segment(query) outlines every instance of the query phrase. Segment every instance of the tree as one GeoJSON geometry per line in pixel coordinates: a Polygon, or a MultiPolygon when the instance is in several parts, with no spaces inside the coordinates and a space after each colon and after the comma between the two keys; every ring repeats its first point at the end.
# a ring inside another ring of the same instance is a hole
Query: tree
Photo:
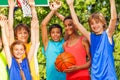
{"type": "MultiPolygon", "coordinates": [[[[107,23],[109,21],[110,17],[110,11],[109,11],[110,9],[109,4],[110,6],[109,0],[75,0],[75,4],[74,6],[77,14],[80,19],[81,23],[89,30],[88,19],[89,15],[94,12],[99,12],[103,13],[104,16],[106,16],[107,23]]],[[[115,53],[114,51],[115,59],[116,61],[115,61],[116,69],[119,69],[117,73],[118,77],[119,80],[120,80],[120,71],[119,73],[120,67],[119,68],[120,62],[120,0],[115,0],[116,2],[117,11],[118,15],[118,21],[116,25],[117,26],[116,29],[114,37],[115,45],[115,53]]],[[[38,53],[39,70],[40,72],[40,80],[45,80],[46,78],[45,63],[45,59],[43,55],[42,54],[42,45],[40,45],[40,47],[38,53]]],[[[30,19],[29,17],[25,18],[22,15],[22,11],[21,9],[16,7],[15,9],[14,18],[15,19],[14,22],[14,26],[15,26],[19,23],[24,23],[28,25],[30,25],[30,19]]],[[[39,20],[39,23],[41,23],[41,22],[50,11],[49,7],[36,7],[37,12],[39,20]]],[[[71,15],[70,14],[70,12],[65,0],[61,0],[62,2],[62,7],[57,11],[60,13],[65,16],[71,15]]],[[[50,22],[49,25],[54,24],[52,23],[57,23],[63,26],[64,26],[61,20],[59,19],[55,16],[50,22]]],[[[0,14],[2,13],[6,15],[7,17],[8,15],[8,7],[0,7],[0,14]]],[[[40,37],[40,41],[42,44],[41,39],[40,37]]],[[[63,30],[64,32],[64,27],[63,30]]],[[[53,0],[49,0],[51,1],[53,0]]]]}

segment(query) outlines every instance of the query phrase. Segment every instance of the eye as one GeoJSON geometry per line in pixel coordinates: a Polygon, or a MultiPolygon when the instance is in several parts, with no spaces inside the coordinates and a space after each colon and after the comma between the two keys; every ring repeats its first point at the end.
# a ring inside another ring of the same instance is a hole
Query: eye
{"type": "Polygon", "coordinates": [[[73,23],[70,23],[69,26],[73,26],[73,23]]]}
{"type": "Polygon", "coordinates": [[[18,32],[18,34],[22,34],[22,32],[18,32]]]}

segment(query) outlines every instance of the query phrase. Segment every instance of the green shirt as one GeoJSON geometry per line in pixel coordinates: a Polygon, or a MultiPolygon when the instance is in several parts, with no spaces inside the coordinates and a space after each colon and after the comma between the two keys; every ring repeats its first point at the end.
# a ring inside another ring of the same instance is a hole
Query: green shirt
{"type": "Polygon", "coordinates": [[[9,80],[8,77],[7,67],[7,63],[5,55],[3,52],[0,52],[0,80],[9,80]]]}

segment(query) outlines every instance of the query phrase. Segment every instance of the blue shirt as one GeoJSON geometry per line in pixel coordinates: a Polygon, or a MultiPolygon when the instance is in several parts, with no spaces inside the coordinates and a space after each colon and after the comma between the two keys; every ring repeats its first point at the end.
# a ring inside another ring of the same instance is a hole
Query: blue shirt
{"type": "MultiPolygon", "coordinates": [[[[20,72],[20,68],[16,60],[14,60],[16,59],[12,57],[12,62],[11,66],[9,70],[10,78],[10,80],[22,80],[21,77],[20,72]]],[[[32,80],[32,79],[29,68],[28,62],[26,58],[22,61],[23,62],[19,64],[21,65],[23,71],[26,78],[26,80],[32,80]]]]}
{"type": "Polygon", "coordinates": [[[91,41],[90,50],[92,59],[91,72],[91,79],[94,80],[117,80],[116,73],[115,74],[114,59],[113,55],[114,47],[114,43],[112,40],[112,44],[109,42],[108,37],[106,32],[105,30],[102,34],[98,35],[97,35],[93,33],[91,33],[90,37],[91,41]]]}
{"type": "Polygon", "coordinates": [[[64,51],[62,46],[64,42],[63,38],[60,42],[49,41],[48,44],[46,51],[42,53],[45,55],[46,59],[46,75],[47,79],[45,80],[66,80],[66,76],[65,73],[61,72],[58,72],[55,67],[55,63],[54,65],[56,59],[58,55],[64,51]]]}

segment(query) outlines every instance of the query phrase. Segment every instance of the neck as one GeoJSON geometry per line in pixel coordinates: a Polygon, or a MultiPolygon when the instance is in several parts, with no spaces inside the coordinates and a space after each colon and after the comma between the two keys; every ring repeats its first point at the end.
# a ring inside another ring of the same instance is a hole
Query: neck
{"type": "Polygon", "coordinates": [[[22,59],[16,59],[17,62],[20,63],[22,62],[22,59]]]}
{"type": "Polygon", "coordinates": [[[75,39],[80,36],[79,35],[78,33],[73,33],[75,34],[71,34],[69,37],[70,41],[71,40],[75,39]]]}

